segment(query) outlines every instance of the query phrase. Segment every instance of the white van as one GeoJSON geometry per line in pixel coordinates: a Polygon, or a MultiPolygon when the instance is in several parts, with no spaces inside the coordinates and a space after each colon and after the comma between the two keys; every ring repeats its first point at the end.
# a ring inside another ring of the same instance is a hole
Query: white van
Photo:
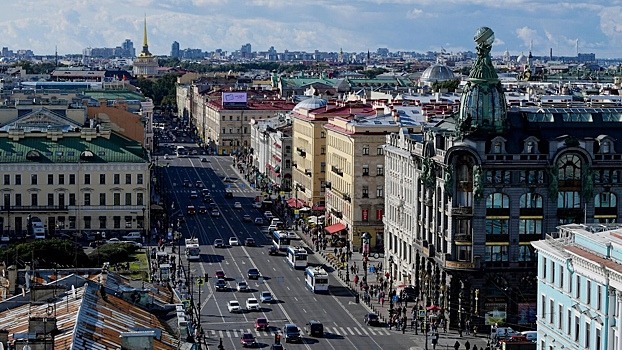
{"type": "Polygon", "coordinates": [[[33,222],[32,224],[32,228],[33,234],[35,239],[44,239],[46,238],[45,229],[42,223],[40,222],[33,222]]]}
{"type": "Polygon", "coordinates": [[[521,335],[525,336],[525,338],[529,341],[533,342],[537,342],[537,331],[524,331],[520,333],[522,334],[521,335]]]}

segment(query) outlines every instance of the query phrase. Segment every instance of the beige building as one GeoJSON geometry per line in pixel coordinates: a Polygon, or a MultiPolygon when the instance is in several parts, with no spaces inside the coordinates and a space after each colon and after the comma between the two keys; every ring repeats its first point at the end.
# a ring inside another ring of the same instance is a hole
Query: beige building
{"type": "Polygon", "coordinates": [[[139,56],[134,59],[133,64],[133,72],[134,76],[139,77],[145,77],[154,76],[158,74],[158,70],[159,66],[157,58],[150,53],[148,47],[147,29],[146,18],[145,18],[144,22],[143,45],[142,50],[139,55],[139,56]]]}

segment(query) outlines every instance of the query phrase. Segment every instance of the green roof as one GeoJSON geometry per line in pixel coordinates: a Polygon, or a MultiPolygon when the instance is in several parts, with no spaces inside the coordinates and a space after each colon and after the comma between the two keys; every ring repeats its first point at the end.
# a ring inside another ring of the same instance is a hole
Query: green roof
{"type": "Polygon", "coordinates": [[[103,99],[108,100],[132,100],[145,101],[145,97],[139,93],[127,90],[86,90],[83,94],[97,100],[103,99]]]}
{"type": "Polygon", "coordinates": [[[315,83],[319,83],[327,85],[333,87],[337,87],[342,80],[343,79],[331,79],[313,78],[309,78],[295,77],[293,78],[281,78],[281,82],[284,87],[297,88],[315,83]]]}
{"type": "Polygon", "coordinates": [[[28,137],[15,141],[5,137],[0,137],[0,163],[79,163],[144,163],[149,161],[147,153],[139,142],[122,137],[113,132],[109,139],[99,137],[89,141],[76,136],[62,138],[57,141],[50,140],[43,134],[39,137],[28,137]],[[79,156],[85,151],[90,151],[92,155],[87,152],[84,157],[79,156]]]}

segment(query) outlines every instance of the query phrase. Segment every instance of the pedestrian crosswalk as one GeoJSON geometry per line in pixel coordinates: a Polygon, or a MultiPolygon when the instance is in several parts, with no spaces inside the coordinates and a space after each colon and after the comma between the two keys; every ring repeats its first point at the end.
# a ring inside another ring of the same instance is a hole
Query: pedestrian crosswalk
{"type": "MultiPolygon", "coordinates": [[[[231,187],[233,188],[223,189],[212,189],[208,188],[210,193],[225,193],[227,189],[228,190],[234,193],[252,193],[259,192],[256,190],[251,188],[245,187],[246,188],[241,188],[231,187]]],[[[181,194],[185,193],[190,194],[192,190],[193,191],[200,192],[201,189],[194,189],[190,188],[178,189],[168,188],[164,190],[164,192],[169,193],[174,193],[181,194]]]]}
{"type": "MultiPolygon", "coordinates": [[[[330,327],[324,326],[324,330],[325,334],[329,334],[346,337],[351,336],[389,336],[395,333],[385,328],[359,327],[330,327]]],[[[219,338],[238,338],[245,333],[253,333],[257,338],[268,337],[274,337],[275,331],[267,330],[258,331],[250,329],[211,330],[206,330],[206,334],[210,337],[219,338]]]]}

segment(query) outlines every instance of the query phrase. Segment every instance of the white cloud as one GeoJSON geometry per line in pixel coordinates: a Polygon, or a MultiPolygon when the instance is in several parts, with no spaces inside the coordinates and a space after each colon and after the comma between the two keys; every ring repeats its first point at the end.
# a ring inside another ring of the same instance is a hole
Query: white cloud
{"type": "Polygon", "coordinates": [[[424,14],[423,10],[416,8],[407,12],[406,17],[412,19],[416,19],[422,17],[424,14]]]}
{"type": "Polygon", "coordinates": [[[526,26],[521,28],[516,29],[515,34],[516,32],[517,37],[522,41],[523,45],[524,46],[529,47],[533,44],[534,45],[538,45],[540,42],[540,40],[536,30],[533,29],[526,26]]]}

